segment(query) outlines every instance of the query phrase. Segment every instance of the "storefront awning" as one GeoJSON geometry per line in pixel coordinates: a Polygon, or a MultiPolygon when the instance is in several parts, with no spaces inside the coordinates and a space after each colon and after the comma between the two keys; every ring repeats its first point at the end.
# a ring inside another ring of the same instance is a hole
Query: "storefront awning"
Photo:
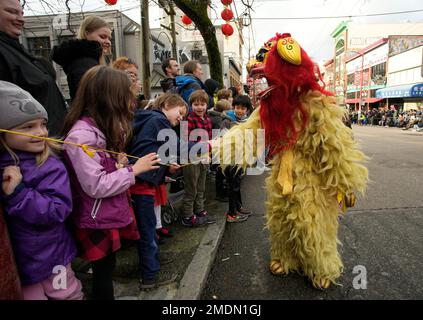
{"type": "Polygon", "coordinates": [[[367,103],[374,103],[378,102],[382,100],[384,100],[384,98],[369,98],[364,101],[367,103]]]}
{"type": "MultiPolygon", "coordinates": [[[[371,97],[373,98],[368,98],[364,99],[363,103],[373,103],[378,102],[382,100],[384,100],[384,98],[377,98],[371,97]]],[[[359,98],[357,99],[347,99],[346,98],[345,103],[351,104],[360,103],[360,99],[359,98]]]]}
{"type": "Polygon", "coordinates": [[[376,91],[376,97],[379,98],[404,98],[419,97],[423,97],[423,83],[418,83],[420,84],[412,84],[400,86],[395,86],[383,88],[376,91]]]}

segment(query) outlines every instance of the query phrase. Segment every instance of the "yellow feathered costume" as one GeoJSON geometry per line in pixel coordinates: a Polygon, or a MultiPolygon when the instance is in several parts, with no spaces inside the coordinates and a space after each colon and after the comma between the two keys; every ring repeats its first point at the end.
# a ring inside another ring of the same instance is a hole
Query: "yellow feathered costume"
{"type": "MultiPolygon", "coordinates": [[[[340,276],[343,266],[338,250],[338,215],[348,206],[353,206],[355,201],[354,191],[364,193],[368,177],[368,171],[363,164],[366,159],[353,138],[351,129],[345,126],[342,120],[346,111],[337,105],[335,97],[326,95],[319,90],[310,90],[299,95],[299,99],[308,119],[294,143],[273,155],[271,175],[266,179],[267,196],[266,209],[267,226],[270,234],[270,271],[277,276],[292,271],[296,271],[309,277],[315,287],[326,288],[340,276]]],[[[261,118],[261,110],[257,109],[253,112],[248,121],[235,127],[220,139],[213,143],[213,152],[223,165],[230,163],[234,164],[235,153],[244,152],[243,148],[236,147],[235,139],[239,143],[247,129],[251,129],[256,133],[259,128],[267,129],[261,118]],[[233,152],[221,152],[226,149],[233,152]]],[[[301,114],[298,110],[293,113],[293,120],[298,129],[303,124],[301,114]]],[[[247,162],[235,164],[246,168],[247,162]]],[[[251,148],[250,144],[244,148],[251,148]]]]}

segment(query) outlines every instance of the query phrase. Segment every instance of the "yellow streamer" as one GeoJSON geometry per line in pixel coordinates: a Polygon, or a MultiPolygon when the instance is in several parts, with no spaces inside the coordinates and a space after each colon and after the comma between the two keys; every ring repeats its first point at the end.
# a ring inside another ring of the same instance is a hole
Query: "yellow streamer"
{"type": "MultiPolygon", "coordinates": [[[[93,158],[96,152],[106,152],[112,154],[125,156],[129,158],[140,159],[140,157],[105,149],[97,149],[91,146],[84,144],[79,144],[48,137],[42,137],[34,135],[21,132],[14,131],[12,130],[0,129],[0,132],[24,136],[32,138],[55,142],[57,143],[71,145],[76,147],[80,147],[87,155],[93,158]]],[[[180,167],[196,164],[202,162],[201,161],[185,164],[181,164],[180,167]]],[[[173,164],[158,163],[161,165],[167,166],[171,166],[173,164]]]]}
{"type": "Polygon", "coordinates": [[[277,179],[278,184],[281,186],[282,190],[282,194],[285,195],[291,194],[293,190],[293,179],[292,175],[293,167],[293,152],[291,148],[283,153],[282,158],[280,164],[279,171],[277,179]]]}

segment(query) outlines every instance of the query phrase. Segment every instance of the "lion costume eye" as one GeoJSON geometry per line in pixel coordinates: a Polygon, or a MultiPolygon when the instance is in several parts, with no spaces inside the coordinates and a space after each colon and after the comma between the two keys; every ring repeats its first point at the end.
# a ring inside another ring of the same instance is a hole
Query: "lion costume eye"
{"type": "Polygon", "coordinates": [[[301,63],[301,49],[299,45],[293,38],[289,37],[290,38],[283,38],[278,40],[277,45],[277,51],[280,57],[290,63],[296,65],[300,65],[301,63]]]}

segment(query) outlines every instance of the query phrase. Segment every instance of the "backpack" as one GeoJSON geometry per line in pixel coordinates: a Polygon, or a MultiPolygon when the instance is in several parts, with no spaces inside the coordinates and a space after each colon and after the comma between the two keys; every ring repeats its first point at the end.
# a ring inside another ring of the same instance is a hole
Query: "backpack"
{"type": "Polygon", "coordinates": [[[204,84],[193,76],[186,75],[182,75],[176,77],[177,92],[184,100],[188,105],[189,103],[189,98],[192,92],[193,92],[200,89],[205,89],[204,84]]]}

